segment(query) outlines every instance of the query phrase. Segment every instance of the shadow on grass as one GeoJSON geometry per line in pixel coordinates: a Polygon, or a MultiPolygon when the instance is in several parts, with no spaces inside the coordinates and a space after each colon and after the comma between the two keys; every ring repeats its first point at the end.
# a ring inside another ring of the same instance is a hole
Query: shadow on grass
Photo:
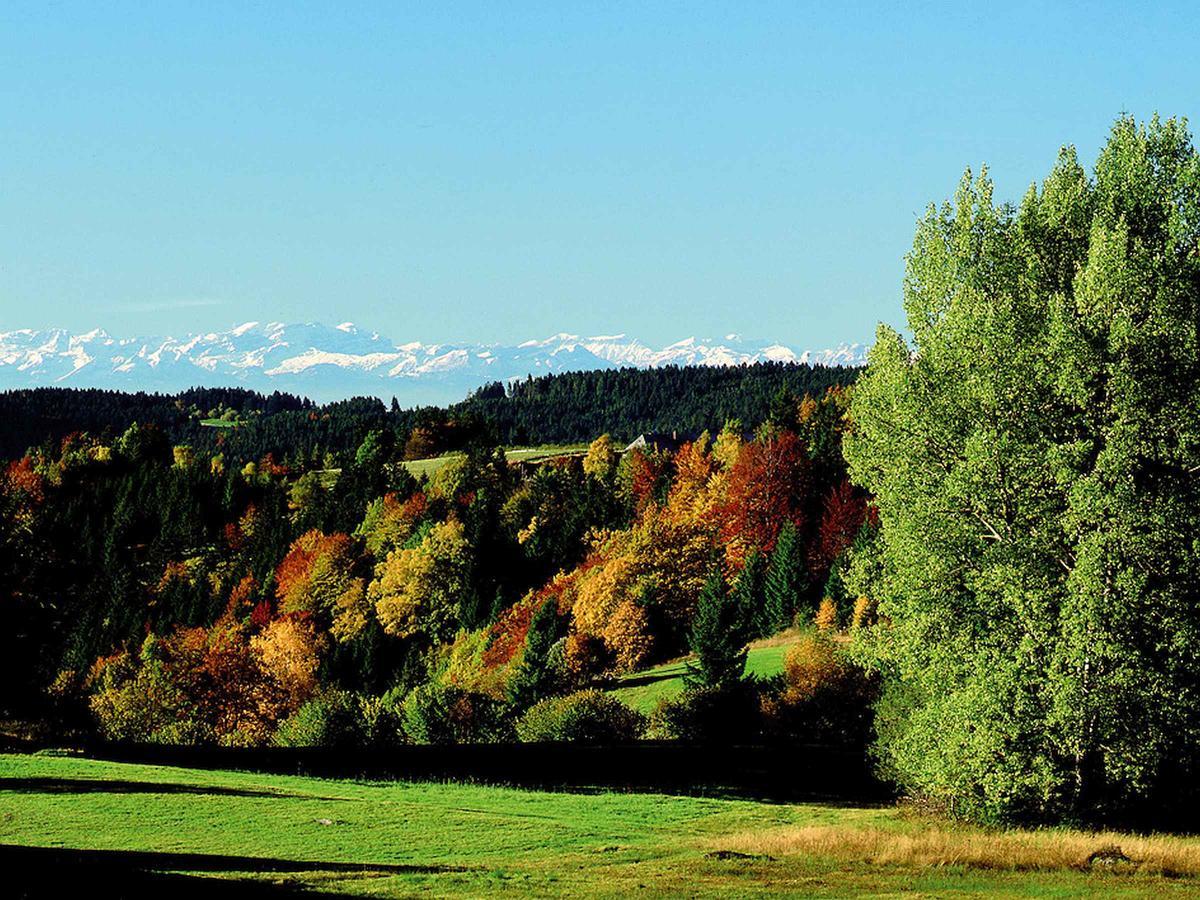
{"type": "Polygon", "coordinates": [[[363,780],[448,781],[569,792],[611,791],[752,799],[764,802],[830,801],[857,804],[891,800],[891,791],[874,777],[867,754],[861,749],[816,745],[694,745],[641,740],[630,744],[592,745],[555,743],[412,745],[384,750],[347,750],[332,748],[221,748],[150,745],[101,745],[90,749],[93,757],[118,762],[363,780]]]}
{"type": "Polygon", "coordinates": [[[640,687],[664,681],[679,680],[685,673],[685,669],[673,672],[628,676],[613,683],[614,687],[620,689],[640,687]]]}
{"type": "Polygon", "coordinates": [[[239,789],[210,785],[192,785],[175,783],[116,780],[57,778],[34,777],[30,778],[0,778],[0,792],[63,794],[84,794],[95,793],[118,794],[179,794],[278,799],[291,798],[331,801],[344,799],[278,791],[239,789]]]}
{"type": "Polygon", "coordinates": [[[5,873],[5,895],[24,898],[72,896],[71,888],[85,888],[88,897],[121,897],[170,896],[172,900],[189,900],[193,897],[213,897],[218,891],[223,899],[247,897],[314,896],[339,896],[313,891],[303,884],[230,878],[215,879],[178,873],[206,873],[225,875],[264,874],[281,876],[290,874],[357,875],[364,877],[401,874],[432,875],[468,872],[464,866],[416,865],[291,860],[214,854],[72,849],[0,845],[0,870],[5,873]]]}

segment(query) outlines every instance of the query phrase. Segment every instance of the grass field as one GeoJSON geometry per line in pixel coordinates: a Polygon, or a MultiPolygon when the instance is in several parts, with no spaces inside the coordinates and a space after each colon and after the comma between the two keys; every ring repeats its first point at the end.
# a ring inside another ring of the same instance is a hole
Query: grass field
{"type": "MultiPolygon", "coordinates": [[[[278,896],[290,888],[371,897],[510,895],[514,896],[752,896],[774,893],[816,897],[873,896],[1188,896],[1200,891],[1200,838],[1145,838],[1065,832],[988,832],[917,817],[899,808],[857,808],[650,795],[548,793],[454,784],[375,783],[133,765],[66,757],[0,755],[0,849],[9,866],[4,877],[48,885],[71,874],[69,862],[87,857],[91,896],[111,896],[103,879],[130,878],[141,872],[188,873],[196,879],[245,879],[236,896],[278,896]],[[1086,864],[1089,854],[1115,842],[1135,861],[1097,869],[1086,864]],[[61,848],[43,871],[31,872],[50,853],[16,848],[61,848]]],[[[206,882],[171,881],[175,896],[207,895],[206,882]]]]}
{"type": "MultiPolygon", "coordinates": [[[[587,450],[587,445],[577,444],[573,445],[565,445],[507,449],[505,455],[510,462],[533,461],[559,456],[579,454],[587,450]]],[[[423,474],[430,477],[453,459],[461,457],[461,454],[447,454],[442,456],[423,459],[406,461],[404,465],[416,478],[423,474]]]]}
{"type": "MultiPolygon", "coordinates": [[[[653,711],[660,701],[680,694],[684,688],[684,678],[690,656],[625,676],[610,691],[628,705],[648,714],[653,711]]],[[[796,636],[792,631],[752,643],[748,649],[746,670],[748,674],[767,677],[781,673],[784,667],[784,659],[796,636]]]]}
{"type": "Polygon", "coordinates": [[[200,420],[199,424],[203,426],[219,428],[232,428],[237,426],[238,422],[229,421],[218,418],[207,418],[200,420]]]}

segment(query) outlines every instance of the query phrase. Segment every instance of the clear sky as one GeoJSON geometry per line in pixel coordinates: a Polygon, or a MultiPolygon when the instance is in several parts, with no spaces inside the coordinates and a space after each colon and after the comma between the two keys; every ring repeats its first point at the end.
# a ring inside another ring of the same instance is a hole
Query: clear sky
{"type": "Polygon", "coordinates": [[[966,165],[990,164],[1000,196],[1018,199],[1032,179],[1045,176],[1061,143],[1075,143],[1089,163],[1117,114],[1200,115],[1200,5],[1181,4],[883,4],[850,10],[837,3],[544,4],[56,3],[0,5],[0,329],[57,326],[137,334],[209,330],[249,319],[361,323],[401,340],[517,341],[554,332],[629,333],[656,343],[733,331],[812,347],[868,338],[878,320],[900,322],[900,279],[916,216],[931,202],[949,196],[966,165]]]}

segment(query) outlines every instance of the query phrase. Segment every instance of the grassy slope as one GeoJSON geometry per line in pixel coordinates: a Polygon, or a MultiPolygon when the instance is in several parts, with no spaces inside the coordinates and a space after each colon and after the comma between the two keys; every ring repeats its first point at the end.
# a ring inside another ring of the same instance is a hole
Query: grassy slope
{"type": "MultiPolygon", "coordinates": [[[[689,657],[624,676],[612,690],[613,694],[629,705],[647,714],[653,711],[662,699],[678,695],[684,688],[684,678],[689,657]]],[[[785,656],[794,639],[794,634],[785,634],[752,643],[748,649],[746,672],[761,677],[769,677],[783,672],[785,656]]]]}
{"type": "MultiPolygon", "coordinates": [[[[452,784],[370,783],[128,765],[80,759],[36,756],[0,756],[0,843],[36,847],[140,851],[162,870],[203,869],[201,877],[251,878],[364,896],[540,895],[623,896],[635,891],[654,896],[751,896],[773,892],[810,896],[863,896],[912,891],[935,896],[1131,896],[1192,895],[1200,885],[1194,878],[1169,879],[1141,872],[1087,872],[1069,868],[1023,871],[981,865],[876,863],[852,839],[859,834],[911,842],[932,828],[926,821],[909,818],[896,809],[868,809],[629,794],[554,794],[452,784]],[[707,854],[727,848],[753,850],[756,840],[784,834],[771,845],[772,857],[715,859],[707,854]],[[805,834],[847,835],[849,853],[808,850],[805,834]],[[201,853],[205,860],[177,860],[152,854],[201,853]],[[265,873],[263,860],[276,861],[265,873]]],[[[1173,842],[1200,857],[1200,838],[1173,842]]]]}
{"type": "MultiPolygon", "coordinates": [[[[510,462],[531,461],[558,456],[575,454],[586,450],[586,444],[525,448],[515,448],[506,450],[506,457],[510,462]]],[[[448,454],[442,456],[417,460],[411,460],[404,463],[412,475],[419,477],[423,474],[431,477],[436,471],[461,454],[448,454]]]]}

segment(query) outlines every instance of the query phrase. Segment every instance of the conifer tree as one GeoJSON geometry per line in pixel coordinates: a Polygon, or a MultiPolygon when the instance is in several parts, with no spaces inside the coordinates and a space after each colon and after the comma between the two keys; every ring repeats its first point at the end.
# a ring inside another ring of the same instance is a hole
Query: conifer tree
{"type": "Polygon", "coordinates": [[[805,584],[805,575],[799,538],[794,524],[787,522],[783,527],[769,561],[764,583],[764,618],[767,624],[767,633],[773,633],[790,625],[797,610],[805,584]]]}
{"type": "Polygon", "coordinates": [[[739,626],[740,612],[733,597],[727,592],[723,577],[718,568],[710,576],[701,593],[691,632],[690,646],[697,659],[689,664],[685,679],[690,688],[724,688],[734,686],[743,676],[747,657],[743,635],[739,626]]]}
{"type": "Polygon", "coordinates": [[[763,636],[773,631],[772,625],[765,613],[765,587],[767,560],[756,548],[752,548],[746,558],[745,564],[735,584],[733,601],[737,609],[740,622],[740,629],[744,638],[748,640],[763,636]]]}
{"type": "Polygon", "coordinates": [[[558,637],[558,618],[556,601],[552,598],[543,603],[532,618],[527,635],[524,654],[509,683],[508,690],[509,701],[515,707],[524,709],[549,696],[553,690],[555,674],[549,664],[550,651],[558,637]]]}

